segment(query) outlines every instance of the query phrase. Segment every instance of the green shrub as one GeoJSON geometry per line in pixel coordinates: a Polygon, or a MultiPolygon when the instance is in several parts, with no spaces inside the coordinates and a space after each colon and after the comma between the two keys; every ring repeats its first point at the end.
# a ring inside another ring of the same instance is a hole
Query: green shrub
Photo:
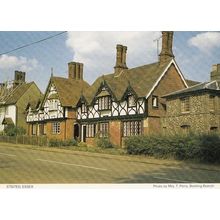
{"type": "Polygon", "coordinates": [[[205,135],[201,136],[201,140],[200,138],[201,144],[200,157],[202,161],[209,162],[220,162],[220,136],[214,135],[215,134],[211,135],[205,135]]]}
{"type": "Polygon", "coordinates": [[[113,148],[113,144],[110,142],[109,138],[105,137],[101,137],[103,138],[96,138],[96,146],[102,148],[113,148]]]}
{"type": "Polygon", "coordinates": [[[130,137],[125,140],[125,146],[128,154],[139,155],[144,155],[153,156],[157,158],[173,158],[179,160],[185,160],[189,159],[196,160],[203,162],[207,162],[211,163],[220,162],[220,137],[216,135],[209,135],[211,134],[203,135],[199,135],[192,134],[188,135],[180,136],[182,135],[168,136],[136,136],[130,137]]]}
{"type": "Polygon", "coordinates": [[[86,149],[87,145],[85,142],[81,142],[77,145],[80,147],[85,147],[86,149]]]}
{"type": "Polygon", "coordinates": [[[54,147],[69,146],[77,146],[77,141],[75,139],[65,140],[50,139],[49,141],[49,145],[50,147],[54,147]]]}
{"type": "Polygon", "coordinates": [[[10,125],[6,126],[4,130],[4,134],[7,136],[11,136],[24,135],[26,134],[26,130],[22,127],[17,127],[14,125],[10,125]]]}

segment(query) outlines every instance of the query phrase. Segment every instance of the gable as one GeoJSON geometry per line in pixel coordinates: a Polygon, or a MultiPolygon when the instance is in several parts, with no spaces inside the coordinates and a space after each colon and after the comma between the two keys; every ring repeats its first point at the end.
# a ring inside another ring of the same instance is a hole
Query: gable
{"type": "Polygon", "coordinates": [[[58,95],[56,87],[54,83],[50,80],[48,85],[44,96],[41,104],[41,107],[45,105],[45,103],[47,100],[54,99],[56,96],[56,99],[60,100],[59,99],[59,95],[58,95]]]}
{"type": "Polygon", "coordinates": [[[154,89],[155,90],[151,93],[153,94],[157,94],[158,96],[162,96],[169,93],[180,90],[186,88],[186,86],[180,75],[179,75],[177,70],[173,64],[171,64],[171,65],[164,75],[163,76],[160,81],[154,89]]]}
{"type": "Polygon", "coordinates": [[[175,60],[171,60],[171,61],[169,64],[158,79],[153,86],[149,92],[146,96],[146,100],[152,94],[159,85],[161,86],[161,82],[163,82],[162,85],[164,85],[164,92],[161,93],[164,93],[159,95],[164,95],[169,93],[170,92],[166,93],[167,89],[168,90],[173,92],[179,90],[178,88],[182,89],[187,88],[188,88],[188,86],[184,78],[184,77],[176,63],[175,60]],[[178,85],[175,85],[175,83],[178,83],[178,85]],[[172,87],[169,87],[170,86],[172,87]],[[182,87],[183,86],[185,87],[182,87]]]}

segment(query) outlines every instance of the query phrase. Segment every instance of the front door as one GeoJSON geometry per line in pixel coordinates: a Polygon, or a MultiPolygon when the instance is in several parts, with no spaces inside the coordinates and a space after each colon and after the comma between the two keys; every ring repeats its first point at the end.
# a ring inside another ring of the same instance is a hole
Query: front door
{"type": "Polygon", "coordinates": [[[82,137],[82,141],[85,142],[86,142],[86,125],[83,125],[82,128],[83,128],[82,137]]]}
{"type": "Polygon", "coordinates": [[[74,124],[74,138],[76,141],[79,137],[79,124],[74,124]]]}

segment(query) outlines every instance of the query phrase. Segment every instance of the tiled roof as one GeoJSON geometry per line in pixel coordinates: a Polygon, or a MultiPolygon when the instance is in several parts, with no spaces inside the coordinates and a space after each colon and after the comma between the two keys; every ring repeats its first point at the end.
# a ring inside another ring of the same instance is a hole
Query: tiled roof
{"type": "Polygon", "coordinates": [[[64,106],[70,106],[68,107],[74,106],[72,107],[76,106],[77,103],[83,91],[89,88],[89,84],[83,80],[70,79],[61,77],[51,77],[51,82],[54,83],[55,86],[57,90],[59,99],[63,107],[64,106]]]}
{"type": "Polygon", "coordinates": [[[186,78],[186,82],[189,87],[196,85],[202,83],[200,82],[191,80],[187,79],[186,78]]]}
{"type": "Polygon", "coordinates": [[[171,61],[167,62],[162,65],[158,62],[138,67],[130,69],[123,70],[122,72],[117,75],[113,74],[104,75],[98,78],[83,94],[83,95],[88,103],[90,104],[95,96],[102,82],[105,82],[117,100],[121,100],[126,90],[129,86],[133,89],[138,97],[145,97],[151,90],[154,85],[167,67],[170,62],[171,61]]]}
{"type": "Polygon", "coordinates": [[[177,96],[184,94],[194,93],[195,92],[207,90],[210,91],[220,91],[220,81],[213,80],[215,81],[200,83],[195,85],[188,88],[171,93],[164,96],[166,98],[170,97],[177,96]]]}
{"type": "Polygon", "coordinates": [[[29,82],[31,83],[24,83],[19,85],[14,88],[12,88],[5,92],[5,94],[2,94],[0,98],[1,98],[1,102],[5,105],[7,105],[16,104],[17,102],[24,93],[29,89],[32,84],[34,84],[34,82],[29,82]]]}

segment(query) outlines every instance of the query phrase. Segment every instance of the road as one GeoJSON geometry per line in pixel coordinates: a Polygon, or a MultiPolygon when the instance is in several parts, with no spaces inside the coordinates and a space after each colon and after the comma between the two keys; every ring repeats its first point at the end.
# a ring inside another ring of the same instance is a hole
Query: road
{"type": "Polygon", "coordinates": [[[220,183],[220,166],[216,169],[192,168],[179,164],[167,163],[157,163],[147,159],[144,161],[121,160],[116,156],[111,156],[111,158],[104,158],[100,153],[100,157],[94,156],[93,153],[87,153],[87,155],[77,154],[71,151],[71,153],[53,152],[21,148],[14,146],[8,146],[1,143],[0,146],[0,184],[24,183],[35,184],[57,183],[61,184],[66,183],[220,183]]]}

